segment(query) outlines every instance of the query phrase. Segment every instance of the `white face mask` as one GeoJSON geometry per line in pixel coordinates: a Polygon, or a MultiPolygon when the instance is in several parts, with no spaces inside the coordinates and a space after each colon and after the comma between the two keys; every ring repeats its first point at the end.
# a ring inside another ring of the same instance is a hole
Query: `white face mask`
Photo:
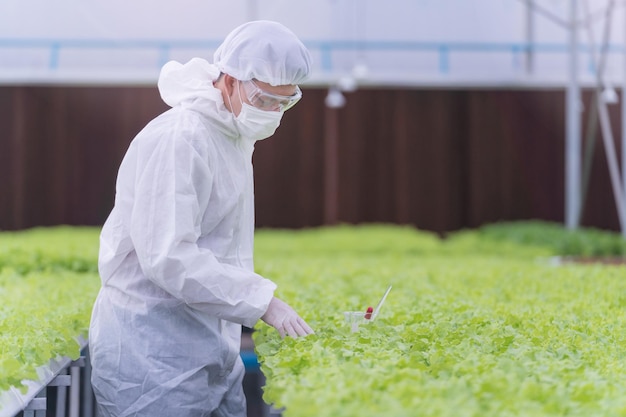
{"type": "Polygon", "coordinates": [[[248,139],[255,140],[261,140],[269,137],[273,135],[280,124],[281,119],[284,111],[269,111],[261,110],[247,103],[244,103],[241,97],[239,79],[237,86],[238,93],[242,107],[239,115],[235,117],[236,126],[241,136],[248,139]]]}

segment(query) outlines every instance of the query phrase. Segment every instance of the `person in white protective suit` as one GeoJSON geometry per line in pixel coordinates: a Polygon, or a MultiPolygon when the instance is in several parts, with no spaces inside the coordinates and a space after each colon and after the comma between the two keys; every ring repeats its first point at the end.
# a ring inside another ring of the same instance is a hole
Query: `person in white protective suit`
{"type": "Polygon", "coordinates": [[[121,164],[117,178],[115,204],[101,231],[99,264],[102,286],[94,305],[89,334],[92,382],[100,416],[140,416],[151,417],[246,416],[246,406],[242,383],[245,368],[239,355],[242,325],[253,327],[259,319],[276,328],[282,336],[302,337],[314,332],[288,304],[273,296],[277,285],[253,271],[254,214],[252,157],[255,141],[271,136],[277,128],[284,112],[302,97],[298,85],[309,75],[311,63],[309,52],[291,31],[277,22],[257,21],[242,25],[229,34],[214,55],[213,65],[197,57],[184,64],[171,61],[162,68],[158,83],[159,93],[171,108],[151,121],[133,140],[121,164]]]}

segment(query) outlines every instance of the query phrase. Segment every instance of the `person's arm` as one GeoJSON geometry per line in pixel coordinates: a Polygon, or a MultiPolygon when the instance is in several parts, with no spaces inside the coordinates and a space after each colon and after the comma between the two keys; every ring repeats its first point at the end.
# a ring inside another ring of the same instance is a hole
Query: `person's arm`
{"type": "Polygon", "coordinates": [[[266,312],[261,318],[263,321],[277,329],[283,339],[287,334],[292,337],[305,336],[314,333],[310,326],[288,305],[278,298],[274,297],[271,301],[266,312]]]}
{"type": "Polygon", "coordinates": [[[192,134],[189,128],[179,127],[166,133],[177,137],[162,137],[140,146],[152,146],[152,149],[138,149],[134,202],[130,223],[130,234],[142,269],[145,275],[161,288],[191,307],[221,318],[251,327],[266,313],[276,287],[274,283],[251,271],[238,267],[220,263],[211,251],[198,246],[197,241],[200,236],[200,222],[209,202],[214,175],[206,157],[200,155],[183,137],[192,134]]]}

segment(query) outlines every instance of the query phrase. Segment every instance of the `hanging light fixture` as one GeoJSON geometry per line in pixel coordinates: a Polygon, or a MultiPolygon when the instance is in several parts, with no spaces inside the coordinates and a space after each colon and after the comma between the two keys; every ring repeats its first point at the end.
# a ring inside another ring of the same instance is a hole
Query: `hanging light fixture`
{"type": "Polygon", "coordinates": [[[329,88],[327,96],[325,98],[325,105],[329,108],[340,108],[346,105],[346,98],[338,88],[333,86],[333,87],[329,88]]]}

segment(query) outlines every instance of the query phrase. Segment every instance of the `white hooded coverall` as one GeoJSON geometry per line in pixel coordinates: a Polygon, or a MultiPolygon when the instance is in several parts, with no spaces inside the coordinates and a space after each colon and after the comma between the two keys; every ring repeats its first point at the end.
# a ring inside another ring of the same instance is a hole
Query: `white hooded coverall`
{"type": "Polygon", "coordinates": [[[239,136],[234,116],[225,106],[221,91],[212,85],[222,71],[242,81],[254,78],[276,85],[299,84],[310,71],[310,55],[292,32],[276,22],[259,21],[247,23],[232,31],[215,53],[215,65],[196,57],[184,65],[172,61],[163,66],[158,84],[161,97],[172,108],[151,121],[133,140],[120,166],[116,186],[115,205],[101,231],[99,263],[102,286],[94,305],[89,334],[89,345],[92,364],[92,383],[101,417],[126,416],[173,417],[246,416],[246,407],[242,384],[244,369],[240,356],[241,325],[252,327],[266,311],[276,288],[274,283],[253,272],[254,210],[252,160],[254,141],[239,136]]]}
{"type": "Polygon", "coordinates": [[[101,417],[143,416],[150,417],[245,416],[246,409],[242,383],[244,368],[240,356],[241,325],[252,327],[266,311],[276,287],[274,283],[253,272],[254,213],[252,157],[254,142],[238,135],[233,114],[226,109],[221,92],[212,85],[223,69],[195,57],[184,66],[173,61],[165,65],[159,79],[159,90],[164,102],[173,107],[151,121],[133,140],[120,166],[116,186],[115,205],[101,232],[99,266],[102,286],[94,306],[89,336],[93,388],[101,417]]]}

